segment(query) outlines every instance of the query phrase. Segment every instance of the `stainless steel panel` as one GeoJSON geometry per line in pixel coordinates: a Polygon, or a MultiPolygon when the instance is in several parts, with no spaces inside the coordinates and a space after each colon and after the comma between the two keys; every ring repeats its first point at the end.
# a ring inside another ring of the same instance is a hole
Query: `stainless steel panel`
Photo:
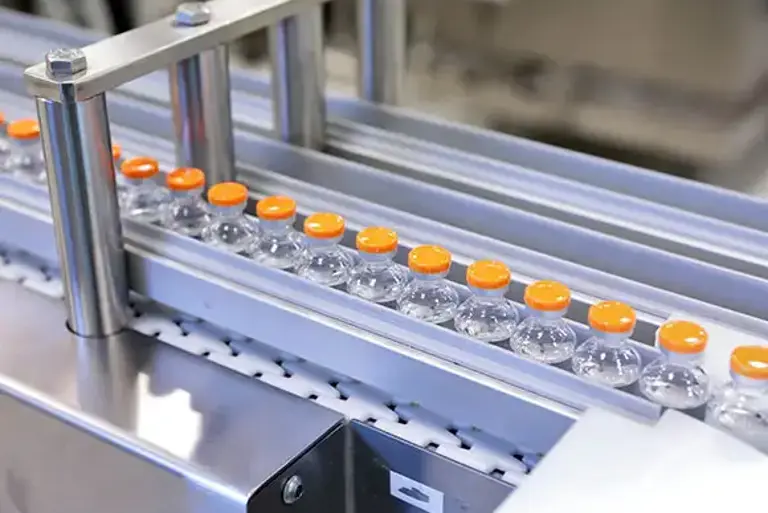
{"type": "Polygon", "coordinates": [[[132,331],[107,339],[76,339],[64,327],[65,312],[62,303],[31,293],[16,283],[0,282],[0,335],[4,342],[0,348],[0,407],[4,435],[0,440],[0,509],[45,512],[78,511],[252,511],[249,505],[278,504],[283,481],[296,473],[308,476],[304,503],[327,504],[330,512],[344,500],[343,489],[336,476],[342,461],[343,444],[337,440],[341,417],[316,405],[256,382],[132,331]]]}
{"type": "Polygon", "coordinates": [[[441,511],[445,513],[477,513],[493,511],[514,490],[514,486],[459,465],[429,450],[400,441],[370,425],[355,421],[350,424],[348,435],[351,439],[354,488],[354,510],[369,513],[402,512],[415,513],[441,511]],[[414,500],[409,504],[394,495],[392,486],[396,477],[393,472],[416,482],[397,491],[414,500]],[[434,490],[443,496],[432,497],[423,490],[434,490]]]}

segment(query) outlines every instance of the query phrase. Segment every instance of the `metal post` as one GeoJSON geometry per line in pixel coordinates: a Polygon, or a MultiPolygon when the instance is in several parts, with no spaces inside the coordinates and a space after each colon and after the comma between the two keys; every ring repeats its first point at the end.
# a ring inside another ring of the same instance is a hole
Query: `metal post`
{"type": "MultiPolygon", "coordinates": [[[[71,330],[84,337],[104,336],[118,332],[125,327],[127,320],[128,291],[120,221],[105,95],[99,94],[81,102],[66,98],[60,102],[38,97],[36,102],[50,193],[51,208],[68,310],[68,323],[71,330]]],[[[46,55],[47,71],[50,77],[63,83],[86,70],[88,64],[81,50],[56,50],[46,55]]]]}
{"type": "Polygon", "coordinates": [[[389,104],[398,104],[406,65],[406,7],[405,0],[358,0],[358,42],[359,48],[358,71],[359,91],[362,98],[374,102],[389,104]]]}
{"type": "MultiPolygon", "coordinates": [[[[207,186],[221,182],[234,180],[235,174],[234,150],[230,92],[229,55],[228,47],[223,45],[180,61],[170,68],[170,87],[175,135],[177,165],[200,168],[205,172],[207,186]]],[[[175,25],[181,27],[193,27],[203,25],[210,21],[210,9],[202,2],[190,2],[179,5],[174,18],[175,25]]]]}
{"type": "Polygon", "coordinates": [[[322,13],[321,5],[309,6],[300,14],[286,18],[269,28],[269,39],[272,67],[273,106],[275,130],[281,140],[300,146],[318,149],[324,145],[326,111],[324,94],[325,88],[325,73],[322,13]]]}

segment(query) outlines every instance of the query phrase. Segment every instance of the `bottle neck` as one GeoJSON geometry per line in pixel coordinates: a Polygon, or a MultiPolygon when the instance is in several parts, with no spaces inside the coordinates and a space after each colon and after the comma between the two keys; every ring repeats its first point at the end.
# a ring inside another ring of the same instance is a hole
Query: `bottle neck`
{"type": "Polygon", "coordinates": [[[172,190],[171,192],[173,200],[187,202],[197,201],[201,199],[203,188],[203,187],[186,190],[172,190]]]}
{"type": "Polygon", "coordinates": [[[702,363],[704,354],[703,352],[689,354],[673,352],[661,347],[659,347],[663,357],[669,362],[672,363],[688,365],[698,365],[702,363]]]}
{"type": "Polygon", "coordinates": [[[381,253],[370,253],[359,251],[358,253],[362,262],[366,267],[374,269],[389,267],[392,263],[395,252],[381,253]]]}
{"type": "Polygon", "coordinates": [[[596,335],[602,340],[604,344],[610,347],[618,347],[626,343],[631,333],[608,333],[602,332],[595,330],[596,335]]]}
{"type": "Polygon", "coordinates": [[[215,216],[222,219],[233,219],[241,217],[243,214],[246,206],[244,202],[240,204],[231,206],[220,206],[212,205],[212,209],[215,216]]]}
{"type": "Polygon", "coordinates": [[[338,245],[341,240],[341,237],[327,238],[326,239],[307,236],[306,239],[306,245],[313,251],[320,252],[331,251],[337,248],[338,245]]]}
{"type": "Polygon", "coordinates": [[[479,300],[485,303],[493,303],[505,301],[505,295],[508,289],[508,286],[506,286],[494,289],[487,289],[471,286],[468,287],[476,300],[479,300]]]}
{"type": "Polygon", "coordinates": [[[539,322],[546,325],[559,323],[563,318],[567,310],[550,311],[546,311],[531,309],[531,316],[536,318],[539,322]]]}
{"type": "Polygon", "coordinates": [[[268,220],[260,219],[260,225],[264,234],[275,236],[283,236],[292,232],[295,218],[293,216],[283,220],[268,220]]]}
{"type": "Polygon", "coordinates": [[[735,387],[742,390],[761,393],[768,394],[768,380],[764,379],[757,379],[746,377],[731,370],[731,376],[735,387]]]}
{"type": "Polygon", "coordinates": [[[414,281],[422,282],[425,284],[439,283],[442,280],[447,276],[447,272],[437,273],[432,273],[432,274],[417,272],[412,270],[411,272],[414,281]]]}
{"type": "Polygon", "coordinates": [[[127,184],[135,188],[150,187],[155,185],[154,176],[146,178],[133,178],[122,175],[126,177],[125,178],[127,184]]]}

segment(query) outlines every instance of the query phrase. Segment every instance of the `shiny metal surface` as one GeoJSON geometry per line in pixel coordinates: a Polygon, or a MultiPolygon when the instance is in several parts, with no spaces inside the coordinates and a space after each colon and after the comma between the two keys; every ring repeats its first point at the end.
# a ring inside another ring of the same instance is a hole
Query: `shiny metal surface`
{"type": "Polygon", "coordinates": [[[407,12],[405,0],[358,0],[358,36],[359,54],[358,65],[359,81],[358,85],[361,97],[369,101],[390,104],[397,104],[401,93],[406,66],[406,16],[407,12]]]}
{"type": "Polygon", "coordinates": [[[269,29],[269,40],[272,68],[272,93],[274,125],[277,136],[283,141],[309,148],[321,148],[324,142],[326,107],[324,94],[325,90],[325,63],[323,49],[323,31],[322,10],[320,6],[306,8],[301,14],[284,19],[269,29]]]}
{"type": "Polygon", "coordinates": [[[403,442],[369,424],[354,421],[349,427],[353,458],[352,469],[354,484],[354,502],[356,510],[367,513],[420,513],[424,512],[463,513],[480,513],[493,511],[516,487],[510,484],[458,465],[435,452],[403,442]],[[393,473],[413,481],[398,490],[401,494],[411,500],[410,504],[395,496],[392,489],[393,473]]]}
{"type": "Polygon", "coordinates": [[[253,0],[246,2],[239,0],[214,0],[207,3],[211,13],[211,22],[193,27],[174,27],[174,14],[138,28],[92,44],[82,49],[88,61],[88,71],[63,84],[49,78],[44,64],[33,65],[25,73],[30,91],[33,95],[60,101],[65,97],[81,100],[103,93],[129,81],[234,40],[240,37],[321,4],[323,0],[253,0]]]}
{"type": "Polygon", "coordinates": [[[88,337],[103,336],[118,332],[124,327],[126,320],[128,290],[121,229],[105,95],[98,95],[83,102],[56,102],[39,98],[36,102],[44,154],[46,158],[51,208],[59,258],[65,286],[69,325],[76,334],[88,337]]]}
{"type": "Polygon", "coordinates": [[[220,182],[231,181],[235,178],[233,133],[229,73],[229,51],[226,44],[175,63],[169,70],[171,103],[175,133],[176,153],[177,166],[194,167],[204,170],[206,177],[206,184],[210,186],[220,182]]]}
{"type": "Polygon", "coordinates": [[[87,511],[134,512],[205,511],[235,512],[260,503],[281,504],[281,482],[298,473],[304,477],[306,485],[302,502],[327,505],[326,511],[343,500],[343,487],[338,483],[343,459],[340,441],[322,441],[337,432],[342,416],[131,331],[104,340],[73,337],[64,327],[65,313],[61,303],[35,294],[12,282],[0,282],[0,416],[3,420],[3,435],[0,439],[0,510],[38,513],[87,511]]]}

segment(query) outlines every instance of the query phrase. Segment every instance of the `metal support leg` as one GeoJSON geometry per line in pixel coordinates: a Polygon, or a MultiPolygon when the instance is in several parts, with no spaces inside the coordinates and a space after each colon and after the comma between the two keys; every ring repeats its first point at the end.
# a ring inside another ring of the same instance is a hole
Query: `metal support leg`
{"type": "Polygon", "coordinates": [[[177,165],[202,169],[206,176],[206,182],[208,186],[221,182],[234,180],[235,175],[229,68],[229,55],[227,46],[221,46],[179,62],[170,68],[170,85],[175,132],[177,165]]]}
{"type": "Polygon", "coordinates": [[[119,211],[117,197],[106,102],[103,93],[84,101],[57,102],[37,97],[36,103],[47,170],[51,207],[59,257],[65,288],[69,328],[79,335],[87,337],[104,336],[118,332],[126,326],[128,293],[119,211]]]}
{"type": "Polygon", "coordinates": [[[322,14],[321,5],[307,7],[301,14],[284,19],[268,29],[272,66],[272,75],[274,122],[277,135],[281,140],[305,147],[320,149],[324,143],[325,119],[326,114],[324,93],[325,87],[325,73],[322,14]]]}
{"type": "Polygon", "coordinates": [[[405,0],[358,0],[359,90],[361,97],[369,101],[388,104],[397,104],[400,96],[406,64],[406,7],[405,0]]]}

